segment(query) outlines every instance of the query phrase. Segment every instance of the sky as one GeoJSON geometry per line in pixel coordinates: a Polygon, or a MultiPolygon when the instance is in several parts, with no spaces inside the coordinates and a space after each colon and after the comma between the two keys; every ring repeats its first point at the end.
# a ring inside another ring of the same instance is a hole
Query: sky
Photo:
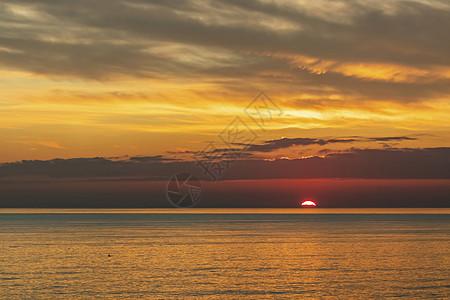
{"type": "Polygon", "coordinates": [[[0,5],[0,177],[46,176],[51,177],[101,176],[165,178],[179,169],[193,168],[211,179],[326,178],[449,179],[450,133],[450,3],[446,1],[370,1],[192,0],[160,1],[126,0],[122,1],[4,0],[0,5]],[[199,160],[230,160],[237,167],[212,176],[194,164],[199,160]]]}

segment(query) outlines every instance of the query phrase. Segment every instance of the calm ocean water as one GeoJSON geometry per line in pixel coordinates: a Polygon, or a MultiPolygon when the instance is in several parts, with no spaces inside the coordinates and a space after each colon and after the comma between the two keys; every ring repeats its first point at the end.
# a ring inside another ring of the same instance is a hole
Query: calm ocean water
{"type": "Polygon", "coordinates": [[[448,299],[450,288],[449,242],[450,238],[450,209],[444,209],[264,209],[120,210],[22,210],[0,209],[0,299],[136,299],[284,299],[317,298],[362,299],[403,297],[407,299],[448,299]]]}

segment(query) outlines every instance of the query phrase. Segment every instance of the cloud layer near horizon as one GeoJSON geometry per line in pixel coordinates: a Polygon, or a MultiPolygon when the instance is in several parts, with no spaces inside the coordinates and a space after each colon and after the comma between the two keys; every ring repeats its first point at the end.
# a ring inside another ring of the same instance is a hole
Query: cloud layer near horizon
{"type": "MultiPolygon", "coordinates": [[[[230,166],[229,170],[224,170],[220,177],[214,179],[226,180],[231,179],[235,180],[248,179],[287,179],[310,178],[359,178],[382,179],[450,179],[450,148],[440,148],[412,149],[356,149],[343,153],[335,153],[320,157],[312,157],[301,159],[280,159],[276,160],[250,159],[229,160],[230,166]]],[[[181,172],[191,172],[198,175],[201,180],[213,180],[197,162],[180,161],[160,156],[151,157],[91,158],[57,159],[46,161],[27,161],[0,164],[0,180],[5,181],[20,181],[24,180],[39,181],[51,178],[63,179],[68,178],[77,178],[87,180],[110,178],[117,180],[137,179],[148,180],[167,180],[175,174],[181,172]]],[[[210,165],[210,171],[214,171],[214,165],[210,165]]]]}

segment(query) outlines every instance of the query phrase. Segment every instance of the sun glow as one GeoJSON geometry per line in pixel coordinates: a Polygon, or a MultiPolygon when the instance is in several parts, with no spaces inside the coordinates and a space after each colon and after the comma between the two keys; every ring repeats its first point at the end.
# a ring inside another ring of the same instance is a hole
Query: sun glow
{"type": "Polygon", "coordinates": [[[306,200],[302,202],[301,205],[303,207],[316,207],[316,203],[314,201],[310,200],[306,200]]]}

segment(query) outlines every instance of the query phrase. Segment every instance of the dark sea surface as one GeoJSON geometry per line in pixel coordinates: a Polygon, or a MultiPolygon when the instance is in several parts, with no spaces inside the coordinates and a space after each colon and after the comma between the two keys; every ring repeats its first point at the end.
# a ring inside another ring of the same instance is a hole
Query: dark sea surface
{"type": "Polygon", "coordinates": [[[44,209],[0,209],[0,299],[295,299],[307,298],[352,299],[394,298],[417,299],[448,299],[450,294],[449,250],[450,242],[450,209],[302,209],[206,209],[84,210],[44,209]]]}

